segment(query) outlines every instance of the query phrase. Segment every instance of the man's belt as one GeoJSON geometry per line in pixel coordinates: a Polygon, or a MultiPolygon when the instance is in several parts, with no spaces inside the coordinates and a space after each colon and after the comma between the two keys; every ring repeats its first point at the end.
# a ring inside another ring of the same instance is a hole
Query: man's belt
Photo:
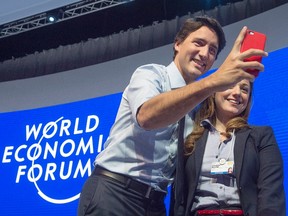
{"type": "Polygon", "coordinates": [[[234,215],[238,215],[239,216],[244,215],[242,210],[234,210],[224,209],[220,209],[218,210],[197,210],[197,214],[200,215],[232,215],[230,216],[234,215]]]}
{"type": "Polygon", "coordinates": [[[93,172],[94,175],[99,175],[107,177],[116,181],[119,183],[121,183],[125,188],[130,189],[140,194],[144,197],[148,199],[157,200],[162,200],[165,198],[166,194],[166,193],[158,191],[157,191],[152,187],[148,185],[121,174],[114,173],[107,170],[98,166],[96,166],[93,172]]]}

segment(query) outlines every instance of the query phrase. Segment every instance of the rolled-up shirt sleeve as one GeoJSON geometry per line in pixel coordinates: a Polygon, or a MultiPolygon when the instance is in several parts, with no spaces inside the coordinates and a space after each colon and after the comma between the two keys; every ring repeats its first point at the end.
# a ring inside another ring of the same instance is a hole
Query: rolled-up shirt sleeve
{"type": "Polygon", "coordinates": [[[139,125],[137,121],[136,117],[138,110],[142,105],[144,103],[150,99],[164,92],[163,79],[161,76],[161,72],[157,70],[156,66],[150,65],[146,65],[142,67],[140,67],[136,70],[131,78],[130,83],[125,92],[124,97],[128,102],[132,112],[132,116],[135,122],[139,125]]]}

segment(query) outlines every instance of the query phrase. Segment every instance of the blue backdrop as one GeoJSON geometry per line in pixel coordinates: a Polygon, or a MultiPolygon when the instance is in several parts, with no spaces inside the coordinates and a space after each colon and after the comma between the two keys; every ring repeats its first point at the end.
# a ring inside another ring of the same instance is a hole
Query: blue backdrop
{"type": "MultiPolygon", "coordinates": [[[[114,121],[121,97],[121,93],[88,100],[56,106],[0,114],[0,149],[1,165],[0,174],[1,178],[0,187],[1,194],[0,199],[0,215],[23,215],[38,216],[59,215],[72,216],[76,215],[79,194],[84,183],[93,168],[93,162],[96,156],[102,149],[111,127],[114,121]]],[[[264,58],[265,72],[260,74],[255,83],[251,116],[248,122],[258,125],[272,125],[287,169],[288,149],[286,142],[288,138],[288,119],[287,115],[288,97],[288,70],[288,47],[269,53],[269,58],[264,58]]],[[[288,191],[287,175],[285,172],[285,187],[288,191]]],[[[169,206],[169,197],[165,201],[169,206]]]]}

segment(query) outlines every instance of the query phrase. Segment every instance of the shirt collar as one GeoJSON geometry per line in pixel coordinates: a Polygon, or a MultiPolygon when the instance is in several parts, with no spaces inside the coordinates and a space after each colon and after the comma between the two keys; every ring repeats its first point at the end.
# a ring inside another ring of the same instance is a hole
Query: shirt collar
{"type": "MultiPolygon", "coordinates": [[[[219,132],[214,126],[209,119],[205,119],[201,121],[201,126],[207,129],[211,132],[213,132],[217,131],[219,134],[219,132]]],[[[235,135],[235,129],[234,129],[231,134],[231,137],[234,137],[235,135]]],[[[228,140],[229,141],[231,138],[228,140]]]]}
{"type": "Polygon", "coordinates": [[[216,131],[216,129],[213,125],[209,119],[205,119],[201,121],[201,126],[205,128],[210,130],[211,131],[216,131]]]}
{"type": "Polygon", "coordinates": [[[171,87],[171,89],[176,89],[181,87],[186,86],[186,83],[180,72],[174,62],[172,61],[167,67],[167,71],[169,76],[171,87]]]}

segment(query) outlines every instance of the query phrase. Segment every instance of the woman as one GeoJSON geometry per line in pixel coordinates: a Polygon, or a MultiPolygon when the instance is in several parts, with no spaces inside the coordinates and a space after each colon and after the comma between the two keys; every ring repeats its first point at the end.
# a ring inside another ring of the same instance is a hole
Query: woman
{"type": "Polygon", "coordinates": [[[185,151],[187,158],[185,166],[185,187],[184,191],[185,215],[226,215],[273,216],[286,216],[285,203],[285,196],[283,184],[283,161],[271,127],[266,126],[260,127],[252,126],[248,125],[247,121],[250,110],[251,102],[252,83],[247,80],[242,80],[234,86],[227,90],[222,92],[218,92],[204,101],[197,112],[195,122],[195,126],[193,131],[188,137],[185,143],[185,151]]]}

